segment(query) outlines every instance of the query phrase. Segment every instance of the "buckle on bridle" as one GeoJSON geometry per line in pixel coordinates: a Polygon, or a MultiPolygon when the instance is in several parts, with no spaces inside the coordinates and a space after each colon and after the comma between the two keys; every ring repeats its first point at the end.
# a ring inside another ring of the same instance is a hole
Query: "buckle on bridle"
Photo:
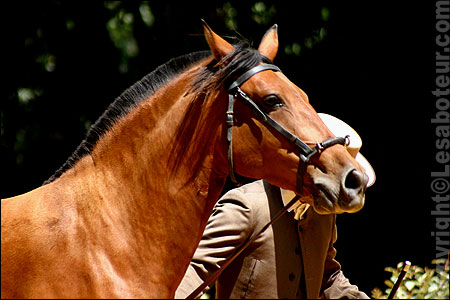
{"type": "Polygon", "coordinates": [[[350,135],[346,135],[344,138],[344,145],[346,149],[350,144],[350,135]]]}
{"type": "Polygon", "coordinates": [[[226,122],[229,127],[233,126],[234,124],[234,112],[232,111],[227,111],[226,114],[226,122]]]}
{"type": "Polygon", "coordinates": [[[318,142],[316,144],[316,149],[319,151],[317,152],[321,152],[326,149],[324,147],[322,144],[323,143],[318,142]]]}

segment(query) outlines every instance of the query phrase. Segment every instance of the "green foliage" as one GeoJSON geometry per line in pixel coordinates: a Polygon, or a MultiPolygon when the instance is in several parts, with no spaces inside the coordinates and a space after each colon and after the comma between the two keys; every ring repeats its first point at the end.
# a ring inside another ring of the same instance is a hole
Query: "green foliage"
{"type": "MultiPolygon", "coordinates": [[[[432,260],[432,264],[436,265],[436,268],[421,267],[414,265],[411,266],[397,292],[394,298],[405,299],[449,299],[449,278],[448,265],[444,266],[446,263],[445,259],[432,260]]],[[[400,273],[404,263],[399,263],[396,268],[386,267],[384,270],[392,274],[389,280],[385,281],[386,288],[384,292],[378,288],[372,289],[372,297],[376,299],[386,299],[391,291],[400,273]]]]}
{"type": "Polygon", "coordinates": [[[238,26],[237,25],[237,19],[236,21],[237,12],[236,8],[234,8],[230,2],[225,2],[222,6],[217,8],[216,10],[216,14],[223,19],[224,22],[226,26],[229,30],[237,30],[238,26]]]}
{"type": "MultiPolygon", "coordinates": [[[[139,46],[133,34],[134,14],[128,11],[124,8],[120,7],[121,3],[118,1],[107,1],[104,6],[114,14],[112,18],[107,21],[106,28],[107,28],[111,39],[116,47],[122,51],[122,60],[119,66],[120,72],[125,73],[128,71],[128,58],[135,57],[139,54],[139,46]]],[[[141,14],[143,17],[142,11],[141,14]]]]}
{"type": "Polygon", "coordinates": [[[261,2],[256,2],[252,7],[252,17],[255,22],[259,24],[263,24],[267,25],[271,22],[273,18],[276,13],[276,9],[274,5],[268,7],[268,5],[263,2],[259,1],[261,2]]]}

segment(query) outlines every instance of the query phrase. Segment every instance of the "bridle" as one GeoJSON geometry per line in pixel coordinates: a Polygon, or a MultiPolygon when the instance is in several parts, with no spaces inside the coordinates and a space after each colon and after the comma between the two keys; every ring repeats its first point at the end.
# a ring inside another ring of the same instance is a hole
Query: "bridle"
{"type": "Polygon", "coordinates": [[[259,120],[267,124],[280,133],[300,150],[300,158],[301,162],[299,165],[297,175],[297,195],[274,216],[259,232],[249,239],[223,263],[221,267],[210,276],[187,297],[188,300],[194,298],[208,286],[216,280],[224,269],[228,266],[257,238],[269,227],[279,219],[291,207],[300,199],[303,189],[303,178],[307,165],[312,157],[330,147],[338,144],[345,145],[349,145],[349,136],[343,137],[333,137],[317,144],[312,148],[296,136],[288,131],[259,108],[257,104],[244,92],[239,88],[242,84],[254,75],[265,70],[271,70],[277,72],[282,72],[277,66],[270,64],[263,64],[255,67],[244,73],[228,86],[227,90],[229,97],[226,122],[227,122],[228,161],[229,172],[230,178],[235,184],[239,185],[234,173],[232,146],[232,129],[234,125],[234,99],[241,99],[248,105],[256,115],[259,120]]]}
{"type": "Polygon", "coordinates": [[[280,133],[300,150],[299,156],[301,161],[298,168],[297,177],[297,194],[301,195],[303,190],[303,178],[307,165],[312,157],[317,154],[334,145],[349,145],[349,136],[343,137],[333,137],[317,144],[312,148],[296,136],[288,131],[263,111],[258,106],[247,94],[240,89],[241,85],[257,73],[267,70],[271,70],[277,72],[282,72],[279,68],[272,64],[262,64],[252,68],[243,74],[228,86],[227,91],[229,96],[228,107],[226,114],[228,151],[228,165],[230,178],[234,184],[239,185],[236,179],[234,171],[232,143],[232,129],[234,125],[234,98],[240,99],[251,108],[259,120],[267,124],[280,133]]]}

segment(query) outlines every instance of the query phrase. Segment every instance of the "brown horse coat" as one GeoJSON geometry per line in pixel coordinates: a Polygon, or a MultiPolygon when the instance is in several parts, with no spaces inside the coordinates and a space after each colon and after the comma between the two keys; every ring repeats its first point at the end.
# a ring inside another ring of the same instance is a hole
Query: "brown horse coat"
{"type": "MultiPolygon", "coordinates": [[[[100,127],[95,125],[72,158],[44,185],[27,193],[1,201],[1,298],[172,298],[200,239],[213,206],[218,198],[228,174],[226,151],[225,120],[227,94],[223,86],[224,78],[262,63],[262,55],[273,61],[278,47],[276,27],[271,28],[260,43],[259,51],[242,46],[233,46],[221,38],[205,25],[205,35],[213,55],[190,56],[170,62],[149,78],[159,82],[163,73],[171,70],[173,74],[151,88],[145,78],[123,94],[116,106],[110,108],[98,121],[108,129],[97,132],[100,127]]],[[[233,132],[233,143],[236,172],[247,177],[261,178],[286,189],[295,190],[298,165],[298,150],[281,136],[254,118],[250,109],[236,100],[235,111],[236,127],[233,132]]],[[[309,103],[306,95],[280,72],[265,71],[253,76],[241,88],[286,128],[306,141],[321,141],[332,136],[309,103]],[[277,94],[284,107],[273,108],[263,100],[272,94],[277,94]]],[[[311,161],[304,178],[305,197],[332,212],[336,203],[341,203],[343,183],[350,172],[360,168],[340,145],[326,151],[311,161]]],[[[349,211],[359,210],[364,200],[361,195],[352,208],[345,204],[349,211]]]]}

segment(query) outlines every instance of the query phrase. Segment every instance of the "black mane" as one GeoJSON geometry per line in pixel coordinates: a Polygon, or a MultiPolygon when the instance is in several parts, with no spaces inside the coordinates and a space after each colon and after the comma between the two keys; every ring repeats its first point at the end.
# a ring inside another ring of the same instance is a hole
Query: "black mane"
{"type": "MultiPolygon", "coordinates": [[[[108,108],[90,128],[87,133],[85,138],[68,159],[52,176],[43,183],[44,185],[50,183],[61,176],[64,172],[72,168],[76,162],[86,155],[89,155],[100,138],[120,119],[125,116],[132,110],[137,107],[139,103],[152,95],[159,89],[181,72],[193,64],[211,55],[211,51],[200,51],[175,58],[160,66],[137,82],[126,90],[110,104],[108,108]]],[[[219,62],[215,60],[200,72],[191,90],[201,92],[210,88],[214,88],[238,76],[261,62],[271,62],[267,58],[261,55],[257,50],[250,48],[249,43],[241,39],[235,46],[234,50],[219,62]]]]}

